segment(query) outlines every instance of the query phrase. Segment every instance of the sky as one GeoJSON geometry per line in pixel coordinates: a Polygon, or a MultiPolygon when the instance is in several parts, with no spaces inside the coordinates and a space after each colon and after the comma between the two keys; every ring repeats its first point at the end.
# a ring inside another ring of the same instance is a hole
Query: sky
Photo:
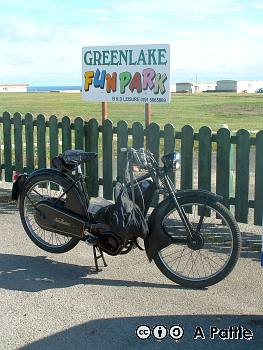
{"type": "Polygon", "coordinates": [[[84,46],[93,46],[144,44],[171,44],[171,83],[187,81],[212,82],[221,79],[256,80],[263,78],[263,0],[257,0],[149,0],[122,1],[118,0],[60,0],[0,0],[0,84],[17,83],[27,83],[33,86],[48,85],[81,85],[81,51],[84,46]]]}

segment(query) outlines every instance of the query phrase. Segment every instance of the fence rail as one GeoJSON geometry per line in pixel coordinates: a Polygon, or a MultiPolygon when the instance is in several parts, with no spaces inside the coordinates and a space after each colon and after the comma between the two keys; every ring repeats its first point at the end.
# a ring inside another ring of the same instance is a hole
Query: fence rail
{"type": "Polygon", "coordinates": [[[190,125],[184,126],[180,131],[175,129],[173,125],[168,124],[161,130],[158,124],[152,123],[149,127],[145,128],[137,121],[130,128],[125,121],[119,121],[115,127],[109,119],[100,126],[96,119],[84,120],[79,116],[73,121],[66,116],[59,120],[54,114],[48,118],[41,114],[36,117],[29,113],[23,116],[19,113],[12,115],[5,111],[0,118],[0,180],[4,169],[4,181],[12,182],[13,171],[24,172],[30,172],[37,168],[42,168],[50,165],[50,160],[60,152],[71,148],[82,149],[99,153],[99,158],[85,165],[84,170],[87,177],[88,190],[91,196],[97,196],[99,192],[99,185],[103,186],[103,196],[108,199],[112,199],[114,175],[123,176],[125,160],[120,148],[130,145],[136,148],[147,147],[159,160],[160,154],[170,152],[177,148],[181,153],[181,169],[175,173],[171,172],[170,175],[174,182],[183,189],[195,187],[215,191],[223,196],[226,204],[234,207],[234,213],[237,220],[244,223],[248,222],[248,217],[253,217],[254,224],[261,225],[262,221],[263,201],[263,129],[252,137],[248,130],[242,129],[233,134],[226,128],[221,128],[215,133],[207,126],[202,127],[196,133],[190,125]]]}

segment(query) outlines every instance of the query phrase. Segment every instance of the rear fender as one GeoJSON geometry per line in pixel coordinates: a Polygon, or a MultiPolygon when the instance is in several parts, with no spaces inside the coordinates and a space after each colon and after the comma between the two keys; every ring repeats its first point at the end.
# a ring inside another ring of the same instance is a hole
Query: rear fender
{"type": "MultiPolygon", "coordinates": [[[[77,186],[73,186],[67,193],[68,200],[66,202],[65,207],[73,212],[83,216],[87,216],[87,211],[89,204],[89,200],[85,198],[84,194],[79,189],[77,186]]],[[[36,178],[42,175],[47,175],[51,182],[53,178],[54,182],[59,177],[63,183],[63,186],[67,189],[72,185],[74,181],[72,177],[56,169],[52,168],[42,168],[44,169],[39,169],[31,173],[28,177],[22,189],[28,189],[31,185],[32,181],[36,178]]]]}
{"type": "Polygon", "coordinates": [[[11,194],[12,200],[19,202],[19,197],[23,189],[24,185],[27,180],[28,176],[29,175],[25,173],[17,176],[17,179],[13,182],[12,191],[12,196],[11,194]]]}
{"type": "MultiPolygon", "coordinates": [[[[157,253],[160,250],[168,246],[172,242],[171,238],[165,231],[160,224],[161,219],[168,209],[173,207],[172,200],[171,198],[166,198],[154,209],[150,216],[148,220],[149,233],[145,239],[145,249],[149,260],[151,261],[157,253]]],[[[223,197],[211,192],[204,190],[194,190],[190,189],[188,190],[182,190],[176,192],[176,196],[178,200],[182,198],[197,196],[209,199],[210,200],[223,202],[223,197]]]]}

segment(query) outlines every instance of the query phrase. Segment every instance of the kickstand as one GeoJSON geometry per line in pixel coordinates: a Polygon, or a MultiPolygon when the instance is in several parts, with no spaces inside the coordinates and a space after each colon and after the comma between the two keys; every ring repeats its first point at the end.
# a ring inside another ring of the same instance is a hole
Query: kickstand
{"type": "Polygon", "coordinates": [[[96,272],[99,272],[98,264],[98,260],[101,258],[103,262],[104,266],[104,267],[108,267],[107,266],[103,253],[103,252],[97,245],[93,245],[93,251],[95,264],[96,270],[96,272]],[[97,253],[98,251],[100,255],[97,255],[97,253]]]}

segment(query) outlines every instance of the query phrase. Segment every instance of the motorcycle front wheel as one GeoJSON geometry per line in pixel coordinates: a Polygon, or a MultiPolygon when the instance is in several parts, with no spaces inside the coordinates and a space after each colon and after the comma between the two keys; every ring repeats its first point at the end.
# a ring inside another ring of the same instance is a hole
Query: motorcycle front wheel
{"type": "Polygon", "coordinates": [[[184,209],[185,213],[194,232],[197,232],[196,241],[191,241],[187,236],[185,228],[172,201],[168,207],[160,214],[160,224],[162,229],[172,237],[172,244],[158,252],[154,258],[155,263],[162,273],[168,278],[174,282],[190,288],[203,288],[217,283],[226,277],[233,269],[238,259],[241,247],[241,238],[238,226],[230,211],[222,204],[211,199],[196,195],[192,197],[178,198],[179,206],[184,209]]]}
{"type": "Polygon", "coordinates": [[[40,248],[51,253],[63,253],[68,251],[75,247],[79,241],[79,240],[68,236],[45,230],[39,226],[35,218],[36,210],[36,205],[40,200],[49,199],[57,200],[60,196],[61,205],[67,201],[67,196],[66,194],[61,197],[66,187],[66,182],[58,176],[53,176],[50,178],[45,173],[32,178],[27,184],[25,189],[22,192],[19,204],[19,208],[21,221],[26,232],[30,239],[40,248]]]}

